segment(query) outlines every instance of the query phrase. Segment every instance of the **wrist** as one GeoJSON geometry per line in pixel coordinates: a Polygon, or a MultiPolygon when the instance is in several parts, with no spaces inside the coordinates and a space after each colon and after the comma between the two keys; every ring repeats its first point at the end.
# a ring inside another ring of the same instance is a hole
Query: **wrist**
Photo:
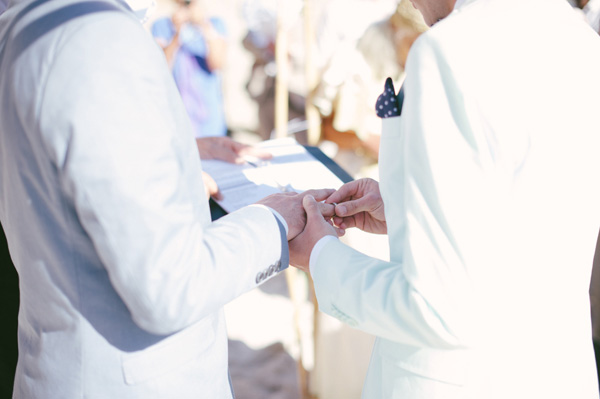
{"type": "Polygon", "coordinates": [[[339,240],[336,236],[329,235],[325,235],[316,242],[312,249],[310,253],[309,262],[309,271],[312,277],[312,272],[315,268],[316,263],[320,253],[327,243],[333,240],[339,240]]]}

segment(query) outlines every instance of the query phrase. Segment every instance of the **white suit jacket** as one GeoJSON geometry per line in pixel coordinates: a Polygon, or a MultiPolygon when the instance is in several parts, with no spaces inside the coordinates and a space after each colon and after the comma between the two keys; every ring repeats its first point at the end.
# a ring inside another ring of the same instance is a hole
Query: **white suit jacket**
{"type": "Polygon", "coordinates": [[[588,292],[593,255],[600,222],[600,95],[600,38],[574,14],[565,0],[467,0],[415,42],[407,61],[404,106],[401,117],[384,120],[380,151],[380,188],[385,207],[390,247],[390,263],[370,258],[330,238],[312,255],[311,268],[320,309],[377,337],[362,396],[367,399],[468,398],[472,399],[599,398],[592,344],[588,292]]]}
{"type": "Polygon", "coordinates": [[[223,305],[288,266],[285,229],[267,207],[252,206],[211,222],[201,174],[201,166],[191,127],[161,50],[124,3],[111,0],[53,0],[15,4],[0,17],[0,217],[19,276],[21,295],[18,337],[20,354],[15,385],[15,398],[29,399],[76,398],[232,398],[227,368],[227,339],[222,310],[223,305]]]}

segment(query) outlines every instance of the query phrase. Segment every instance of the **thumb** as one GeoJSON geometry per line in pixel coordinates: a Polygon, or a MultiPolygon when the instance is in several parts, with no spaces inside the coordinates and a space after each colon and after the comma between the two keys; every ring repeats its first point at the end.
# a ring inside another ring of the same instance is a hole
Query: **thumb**
{"type": "Polygon", "coordinates": [[[305,210],[307,217],[307,223],[324,223],[328,225],[323,216],[318,204],[315,199],[312,195],[306,195],[303,199],[303,206],[305,210]]]}
{"type": "Polygon", "coordinates": [[[203,171],[203,180],[206,192],[206,193],[209,197],[213,197],[216,199],[222,199],[222,195],[218,186],[214,179],[207,173],[203,171]]]}
{"type": "Polygon", "coordinates": [[[336,204],[335,208],[335,212],[337,216],[345,217],[352,216],[365,210],[362,202],[359,198],[358,200],[354,200],[345,202],[340,204],[336,204]]]}
{"type": "Polygon", "coordinates": [[[303,206],[305,210],[307,215],[307,219],[309,219],[314,216],[317,215],[321,218],[321,214],[318,208],[318,205],[315,199],[312,195],[306,195],[303,199],[303,206]]]}
{"type": "MultiPolygon", "coordinates": [[[[343,229],[335,228],[326,221],[322,214],[319,204],[312,195],[306,195],[303,199],[303,206],[307,215],[306,222],[305,232],[312,229],[314,235],[316,233],[319,239],[320,238],[325,235],[342,236],[344,233],[343,229]]],[[[312,244],[316,243],[316,241],[312,244]]]]}

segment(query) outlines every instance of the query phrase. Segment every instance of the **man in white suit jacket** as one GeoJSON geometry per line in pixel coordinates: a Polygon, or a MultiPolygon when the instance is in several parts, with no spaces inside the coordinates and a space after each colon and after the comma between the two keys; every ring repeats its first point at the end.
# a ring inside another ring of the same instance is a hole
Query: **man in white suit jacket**
{"type": "MultiPolygon", "coordinates": [[[[191,126],[163,54],[127,5],[119,0],[26,0],[12,4],[0,18],[0,217],[20,281],[19,356],[13,397],[22,399],[83,398],[199,398],[216,399],[233,397],[227,369],[227,339],[222,309],[223,305],[288,267],[288,241],[305,227],[300,194],[276,195],[211,223],[198,152],[191,126]]],[[[332,191],[322,190],[313,193],[322,198],[332,191]]]]}
{"type": "Polygon", "coordinates": [[[412,0],[432,27],[413,44],[407,62],[402,115],[384,119],[380,150],[380,185],[371,179],[351,182],[325,201],[337,203],[335,223],[344,228],[356,226],[371,232],[388,232],[391,262],[370,258],[340,243],[331,226],[323,221],[309,197],[304,199],[308,215],[307,227],[290,245],[292,264],[309,265],[321,310],[377,337],[363,392],[364,399],[400,399],[463,398],[475,399],[598,398],[591,334],[588,292],[593,255],[600,222],[600,37],[574,14],[565,0],[457,0],[412,0]]]}

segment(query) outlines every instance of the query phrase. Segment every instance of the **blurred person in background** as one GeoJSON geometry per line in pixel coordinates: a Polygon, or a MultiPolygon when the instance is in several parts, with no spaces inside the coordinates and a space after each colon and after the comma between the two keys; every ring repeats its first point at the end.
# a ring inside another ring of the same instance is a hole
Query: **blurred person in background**
{"type": "Polygon", "coordinates": [[[407,54],[412,44],[421,33],[428,29],[421,15],[412,5],[409,0],[401,0],[393,13],[384,19],[369,26],[355,42],[341,43],[332,54],[327,65],[322,69],[319,83],[311,96],[311,100],[320,112],[322,119],[322,139],[333,141],[343,149],[355,149],[362,150],[373,159],[377,161],[381,128],[380,120],[376,115],[373,105],[381,91],[381,82],[390,76],[399,86],[404,78],[404,70],[407,54]]]}
{"type": "MultiPolygon", "coordinates": [[[[227,131],[223,97],[221,72],[225,66],[227,51],[227,33],[224,20],[219,17],[210,15],[210,8],[205,0],[175,0],[175,9],[169,17],[158,18],[151,26],[151,32],[163,50],[187,112],[193,125],[197,148],[202,159],[219,159],[233,163],[244,163],[243,155],[251,155],[263,158],[271,155],[226,137],[227,131]]],[[[216,183],[210,176],[203,172],[207,195],[220,196],[216,183]]]]}
{"type": "Polygon", "coordinates": [[[335,53],[339,51],[339,47],[355,47],[367,28],[373,24],[388,18],[393,13],[397,6],[398,0],[324,0],[318,3],[320,7],[315,11],[316,31],[316,66],[320,71],[328,64],[335,53]]]}
{"type": "MultiPolygon", "coordinates": [[[[300,121],[305,119],[305,100],[304,53],[302,17],[302,10],[303,4],[301,0],[245,0],[242,4],[242,15],[247,27],[247,32],[242,42],[245,49],[252,54],[254,60],[246,88],[250,97],[258,105],[258,120],[257,133],[263,141],[271,138],[275,125],[275,98],[277,71],[275,48],[277,37],[278,18],[280,23],[286,27],[289,43],[288,48],[289,62],[288,99],[288,120],[300,121]],[[285,2],[282,8],[284,12],[278,15],[278,8],[281,1],[285,2]]],[[[302,134],[295,137],[300,141],[306,141],[302,134]]]]}
{"type": "Polygon", "coordinates": [[[227,126],[224,107],[221,72],[225,65],[227,52],[227,30],[224,22],[220,17],[210,15],[206,0],[176,0],[176,8],[171,16],[157,19],[151,26],[152,34],[163,49],[182,99],[193,125],[196,137],[223,136],[227,135],[227,126]]]}

